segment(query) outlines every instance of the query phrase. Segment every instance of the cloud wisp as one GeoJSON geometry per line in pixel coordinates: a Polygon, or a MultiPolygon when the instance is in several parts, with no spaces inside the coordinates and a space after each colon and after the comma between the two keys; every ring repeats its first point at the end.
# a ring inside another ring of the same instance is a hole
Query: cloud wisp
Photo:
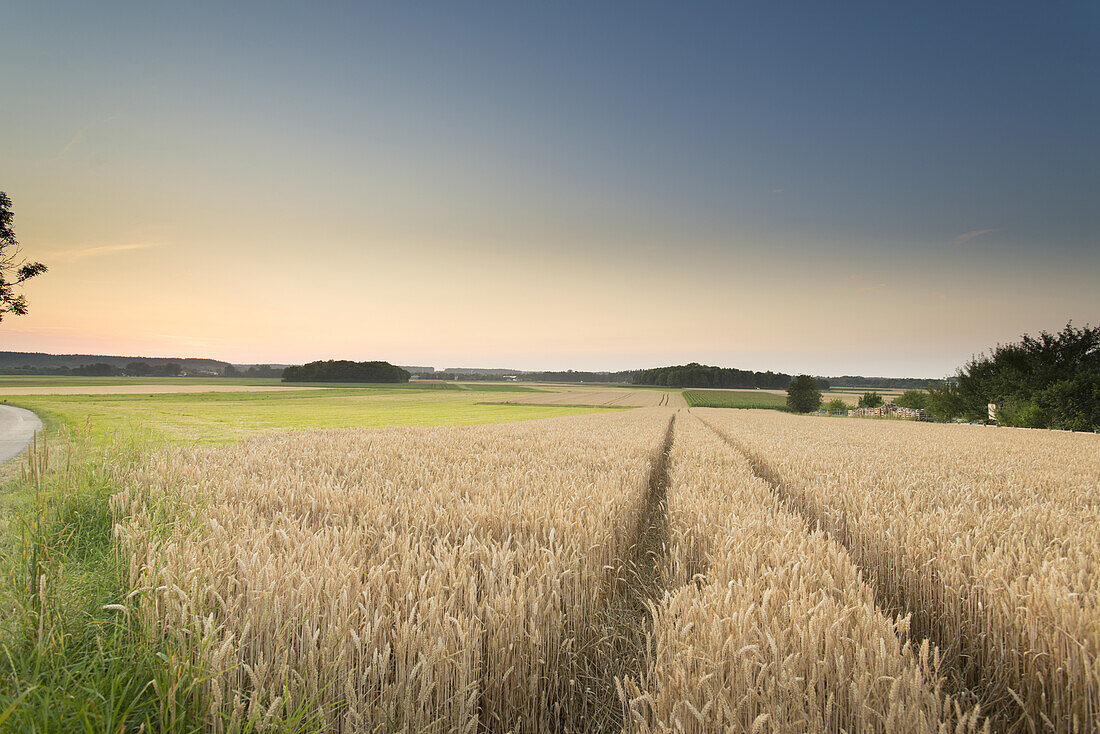
{"type": "Polygon", "coordinates": [[[973,238],[992,233],[1001,231],[1001,228],[987,228],[968,232],[961,234],[955,238],[954,243],[957,247],[961,245],[973,238]]]}
{"type": "Polygon", "coordinates": [[[90,257],[113,254],[121,252],[148,249],[159,247],[161,243],[135,243],[131,244],[109,245],[61,251],[46,256],[50,259],[61,262],[72,262],[90,257]]]}
{"type": "Polygon", "coordinates": [[[113,112],[103,117],[98,118],[78,129],[71,139],[54,155],[54,160],[61,160],[67,156],[69,152],[83,142],[87,131],[98,125],[115,121],[121,118],[121,113],[117,112],[113,112]]]}

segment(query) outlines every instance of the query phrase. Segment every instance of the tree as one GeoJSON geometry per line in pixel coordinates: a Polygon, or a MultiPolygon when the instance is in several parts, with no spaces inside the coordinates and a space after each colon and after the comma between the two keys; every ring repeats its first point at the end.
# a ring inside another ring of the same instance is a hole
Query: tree
{"type": "Polygon", "coordinates": [[[920,390],[906,390],[895,401],[898,406],[913,409],[926,409],[928,401],[928,394],[920,390]]]}
{"type": "Polygon", "coordinates": [[[1069,323],[1058,333],[1041,332],[1036,338],[1025,334],[1018,343],[997,346],[986,355],[974,357],[958,371],[956,378],[957,415],[970,420],[986,420],[988,403],[997,403],[997,421],[1005,425],[1080,430],[1094,430],[1100,426],[1100,409],[1097,404],[1100,387],[1100,327],[1078,328],[1069,323]]]}
{"type": "Polygon", "coordinates": [[[77,367],[72,370],[73,374],[81,376],[101,377],[112,376],[116,376],[122,373],[120,369],[110,364],[104,363],[94,363],[92,364],[84,364],[77,367]]]}
{"type": "Polygon", "coordinates": [[[12,210],[12,201],[6,193],[0,191],[0,322],[5,314],[24,315],[28,312],[25,296],[16,293],[16,288],[26,281],[47,271],[47,267],[41,263],[32,263],[20,259],[20,250],[13,228],[14,214],[12,210]]]}
{"type": "Polygon", "coordinates": [[[141,361],[135,361],[127,364],[125,370],[126,374],[130,376],[147,376],[153,374],[153,369],[147,362],[141,361]]]}
{"type": "Polygon", "coordinates": [[[301,366],[290,366],[283,370],[283,381],[290,382],[312,381],[317,382],[343,382],[388,383],[407,382],[411,376],[409,372],[387,362],[380,361],[358,362],[344,360],[313,361],[301,366]]]}
{"type": "Polygon", "coordinates": [[[929,384],[926,411],[935,419],[945,421],[951,421],[963,414],[964,408],[957,385],[947,380],[942,382],[929,384]]]}
{"type": "Polygon", "coordinates": [[[847,405],[843,400],[839,398],[835,398],[829,402],[826,406],[828,410],[833,411],[847,411],[847,405]]]}
{"type": "Polygon", "coordinates": [[[817,382],[814,378],[808,375],[799,375],[792,380],[788,387],[787,405],[792,411],[800,413],[807,413],[818,409],[821,403],[821,392],[817,382]]]}
{"type": "Polygon", "coordinates": [[[858,404],[859,408],[875,408],[881,406],[883,403],[883,398],[876,392],[873,391],[869,392],[865,392],[860,398],[858,404]]]}

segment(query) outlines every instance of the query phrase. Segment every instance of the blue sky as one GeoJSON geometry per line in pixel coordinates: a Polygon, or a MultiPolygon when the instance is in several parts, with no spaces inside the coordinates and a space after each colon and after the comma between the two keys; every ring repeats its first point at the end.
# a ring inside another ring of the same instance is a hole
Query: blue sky
{"type": "Polygon", "coordinates": [[[1,327],[11,348],[200,354],[240,361],[292,361],[339,355],[413,363],[611,369],[696,360],[742,367],[823,373],[944,375],[975,351],[1038,329],[1100,321],[1100,7],[1093,3],[871,4],[468,3],[95,5],[45,2],[7,8],[1,31],[0,187],[15,199],[17,231],[29,255],[55,265],[28,293],[33,314],[1,327]]]}

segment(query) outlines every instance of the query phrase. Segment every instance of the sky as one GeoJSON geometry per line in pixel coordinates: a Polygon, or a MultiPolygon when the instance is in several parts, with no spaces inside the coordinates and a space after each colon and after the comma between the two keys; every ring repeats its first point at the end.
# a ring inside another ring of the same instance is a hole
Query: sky
{"type": "Polygon", "coordinates": [[[1080,3],[655,3],[645,2],[247,3],[45,2],[5,3],[0,37],[0,186],[14,201],[15,229],[26,257],[47,263],[49,272],[26,285],[31,314],[0,322],[0,350],[208,357],[240,363],[295,363],[326,358],[377,359],[413,365],[614,370],[690,362],[827,375],[944,376],[974,354],[1029,333],[1100,321],[1100,4],[1080,3]]]}

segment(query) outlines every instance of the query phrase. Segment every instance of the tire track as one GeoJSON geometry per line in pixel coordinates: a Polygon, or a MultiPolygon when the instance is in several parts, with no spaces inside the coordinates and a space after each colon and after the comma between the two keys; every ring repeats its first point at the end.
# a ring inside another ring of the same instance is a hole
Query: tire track
{"type": "MultiPolygon", "coordinates": [[[[892,592],[875,569],[859,561],[860,555],[852,547],[850,541],[822,523],[806,506],[807,499],[791,491],[778,472],[759,455],[741,442],[708,422],[700,416],[696,416],[702,423],[747,460],[754,475],[766,483],[788,509],[803,519],[810,529],[822,531],[846,550],[851,560],[861,571],[875,593],[876,604],[886,613],[908,615],[911,619],[910,638],[916,640],[926,638],[937,648],[943,649],[943,635],[938,632],[938,625],[944,623],[927,610],[913,608],[901,594],[892,592]]],[[[985,716],[993,722],[993,728],[998,731],[1009,728],[1011,719],[1019,718],[1008,714],[1006,702],[982,683],[989,678],[956,660],[949,659],[943,669],[948,691],[955,700],[969,707],[979,703],[985,716]]]]}
{"type": "Polygon", "coordinates": [[[652,625],[651,608],[664,594],[667,579],[669,530],[667,508],[667,493],[669,485],[669,455],[674,439],[675,414],[671,418],[663,441],[657,451],[649,473],[646,491],[633,533],[633,540],[620,568],[616,569],[610,578],[607,605],[596,644],[588,653],[588,678],[595,683],[593,704],[582,707],[587,710],[585,718],[574,730],[585,731],[621,731],[626,715],[620,691],[622,679],[639,677],[646,663],[646,651],[652,625]]]}

